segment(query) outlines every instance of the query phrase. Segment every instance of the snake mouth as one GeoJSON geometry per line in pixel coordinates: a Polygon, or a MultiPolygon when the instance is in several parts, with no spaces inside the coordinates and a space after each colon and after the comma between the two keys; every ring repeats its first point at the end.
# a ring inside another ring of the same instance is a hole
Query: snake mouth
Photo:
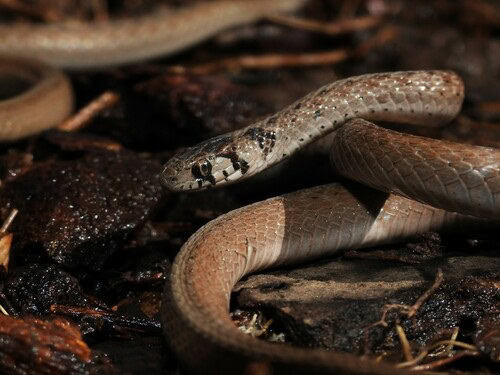
{"type": "Polygon", "coordinates": [[[197,167],[179,169],[175,167],[175,160],[170,160],[165,166],[159,177],[161,185],[168,190],[172,192],[191,191],[198,191],[216,187],[220,187],[234,183],[238,181],[243,175],[245,171],[240,168],[235,168],[232,163],[226,163],[225,167],[210,171],[211,173],[203,175],[200,174],[197,167]],[[191,171],[195,169],[195,174],[191,171]]]}

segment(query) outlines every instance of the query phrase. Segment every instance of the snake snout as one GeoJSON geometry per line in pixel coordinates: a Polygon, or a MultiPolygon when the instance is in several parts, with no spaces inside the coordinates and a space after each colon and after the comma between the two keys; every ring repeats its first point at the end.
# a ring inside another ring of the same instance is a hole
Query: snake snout
{"type": "Polygon", "coordinates": [[[177,175],[177,171],[169,165],[171,163],[167,163],[164,167],[164,168],[159,177],[161,185],[167,189],[171,191],[176,191],[180,190],[179,187],[177,175]]]}

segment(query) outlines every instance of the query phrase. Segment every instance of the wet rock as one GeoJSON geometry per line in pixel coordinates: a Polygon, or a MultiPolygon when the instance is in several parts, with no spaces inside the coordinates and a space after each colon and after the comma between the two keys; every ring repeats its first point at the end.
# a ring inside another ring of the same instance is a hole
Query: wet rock
{"type": "Polygon", "coordinates": [[[99,269],[109,256],[125,242],[137,228],[141,226],[162,201],[163,192],[157,180],[157,175],[161,168],[156,162],[145,160],[130,152],[115,152],[98,151],[87,154],[80,159],[71,161],[58,161],[41,163],[7,184],[1,198],[2,207],[15,207],[20,211],[11,229],[14,234],[13,263],[21,263],[32,257],[43,258],[47,256],[54,261],[67,267],[83,266],[94,270],[99,269]]]}
{"type": "Polygon", "coordinates": [[[88,302],[87,298],[82,291],[77,279],[53,265],[30,264],[19,268],[8,274],[7,279],[4,284],[3,291],[11,304],[20,314],[40,314],[49,313],[50,304],[59,304],[75,306],[87,306],[88,302]]]}
{"type": "Polygon", "coordinates": [[[22,319],[0,315],[0,372],[6,374],[112,374],[116,373],[113,368],[104,357],[94,354],[82,339],[80,333],[76,327],[64,319],[45,320],[29,317],[22,319]]]}
{"type": "Polygon", "coordinates": [[[276,271],[265,275],[254,275],[237,285],[237,306],[241,309],[258,310],[273,320],[274,329],[285,333],[286,340],[295,344],[356,353],[367,351],[383,352],[392,351],[397,352],[397,360],[401,360],[399,340],[393,325],[397,321],[403,328],[407,337],[417,348],[427,344],[436,337],[455,328],[459,327],[462,340],[472,340],[478,322],[484,317],[500,319],[498,310],[499,290],[493,286],[498,282],[500,260],[493,257],[469,256],[451,256],[425,260],[418,264],[404,264],[382,260],[367,259],[363,260],[336,259],[319,262],[293,270],[276,271]],[[385,307],[389,304],[413,305],[433,284],[439,267],[443,271],[444,281],[419,308],[414,318],[408,319],[404,309],[390,309],[386,319],[389,327],[377,326],[366,328],[381,319],[385,307]]]}

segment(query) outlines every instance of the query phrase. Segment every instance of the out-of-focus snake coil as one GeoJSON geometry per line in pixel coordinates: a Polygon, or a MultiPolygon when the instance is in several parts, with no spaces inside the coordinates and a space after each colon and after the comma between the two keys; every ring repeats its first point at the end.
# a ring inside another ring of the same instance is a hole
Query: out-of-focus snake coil
{"type": "Polygon", "coordinates": [[[199,2],[176,9],[161,6],[141,16],[110,20],[105,22],[93,22],[63,21],[51,23],[20,23],[0,24],[0,76],[14,77],[33,86],[26,92],[6,100],[0,100],[0,141],[10,141],[32,135],[57,125],[71,113],[73,108],[73,95],[68,78],[53,66],[69,69],[93,69],[126,64],[175,53],[233,26],[250,23],[274,13],[296,10],[305,0],[278,0],[270,2],[266,0],[218,0],[206,2],[199,2]]]}

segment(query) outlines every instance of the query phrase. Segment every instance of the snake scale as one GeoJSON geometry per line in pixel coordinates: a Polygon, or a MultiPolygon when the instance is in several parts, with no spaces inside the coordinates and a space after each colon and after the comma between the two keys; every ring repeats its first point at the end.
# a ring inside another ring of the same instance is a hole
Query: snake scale
{"type": "MultiPolygon", "coordinates": [[[[402,239],[415,234],[448,226],[468,225],[479,220],[498,220],[500,215],[500,155],[498,150],[426,139],[379,128],[369,122],[379,120],[437,126],[450,120],[459,112],[464,94],[463,82],[455,73],[443,71],[421,71],[372,74],[341,80],[323,87],[269,118],[232,133],[220,136],[183,151],[168,162],[161,176],[162,183],[171,191],[196,190],[235,182],[255,174],[287,158],[308,144],[335,131],[331,156],[337,170],[348,177],[383,191],[357,186],[326,185],[277,197],[230,212],[205,225],[186,242],[173,265],[170,283],[165,286],[162,320],[166,337],[186,368],[198,373],[273,373],[398,374],[407,372],[385,364],[362,360],[350,355],[278,345],[255,340],[240,333],[229,319],[228,307],[231,290],[236,281],[245,275],[268,267],[297,262],[344,250],[402,239]]],[[[0,26],[0,54],[13,57],[1,59],[0,72],[38,83],[23,94],[0,102],[0,140],[12,140],[34,134],[56,123],[72,111],[72,95],[66,77],[47,65],[26,60],[37,57],[49,64],[73,69],[111,66],[176,52],[233,25],[251,22],[271,12],[293,10],[304,2],[296,0],[254,1],[216,1],[196,5],[174,12],[161,10],[152,15],[98,25],[78,24],[0,26]],[[54,112],[47,103],[59,103],[54,112]],[[43,119],[42,124],[33,122],[34,117],[43,119]]]]}

